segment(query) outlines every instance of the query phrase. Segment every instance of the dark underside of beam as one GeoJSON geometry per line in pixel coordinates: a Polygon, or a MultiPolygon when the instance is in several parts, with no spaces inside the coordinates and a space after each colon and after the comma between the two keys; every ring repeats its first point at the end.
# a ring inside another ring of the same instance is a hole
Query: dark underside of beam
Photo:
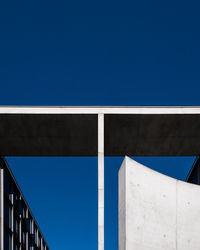
{"type": "Polygon", "coordinates": [[[186,156],[199,155],[200,151],[200,115],[146,115],[111,115],[105,116],[105,154],[115,156],[121,155],[146,156],[186,156]]]}
{"type": "Polygon", "coordinates": [[[0,115],[0,154],[4,156],[76,156],[95,156],[97,153],[97,115],[43,115],[23,115],[0,115]]]}
{"type": "MultiPolygon", "coordinates": [[[[71,114],[67,115],[61,114],[56,115],[52,114],[0,114],[0,154],[4,156],[97,156],[98,124],[98,119],[97,115],[89,114],[71,114]]],[[[104,115],[105,125],[105,156],[122,156],[126,155],[139,156],[191,156],[200,154],[200,115],[194,114],[185,114],[149,115],[145,114],[133,115],[122,114],[108,115],[104,115]]]]}

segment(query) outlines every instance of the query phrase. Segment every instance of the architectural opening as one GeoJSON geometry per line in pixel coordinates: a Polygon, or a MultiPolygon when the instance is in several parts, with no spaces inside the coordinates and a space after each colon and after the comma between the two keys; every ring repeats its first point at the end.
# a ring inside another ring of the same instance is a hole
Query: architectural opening
{"type": "MultiPolygon", "coordinates": [[[[78,249],[81,240],[83,249],[97,249],[97,216],[98,212],[97,181],[97,157],[5,157],[10,167],[35,218],[38,223],[42,233],[48,244],[50,249],[78,249]],[[46,227],[47,222],[51,221],[52,227],[46,227]],[[55,240],[56,237],[59,241],[55,240]]],[[[10,237],[6,237],[7,243],[10,237]]],[[[34,238],[34,230],[33,235],[34,238]]]]}

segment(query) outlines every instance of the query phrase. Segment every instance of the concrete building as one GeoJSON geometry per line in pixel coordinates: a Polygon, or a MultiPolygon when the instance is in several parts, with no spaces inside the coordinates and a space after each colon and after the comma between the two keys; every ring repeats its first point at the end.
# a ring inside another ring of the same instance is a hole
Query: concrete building
{"type": "MultiPolygon", "coordinates": [[[[98,250],[104,250],[104,156],[196,156],[200,155],[200,107],[21,107],[11,107],[5,106],[0,108],[0,156],[98,156],[98,250]]],[[[2,231],[2,221],[0,221],[0,230],[2,231]]],[[[2,245],[0,250],[3,250],[2,245]]]]}
{"type": "Polygon", "coordinates": [[[119,171],[119,250],[156,250],[199,250],[200,242],[199,231],[200,233],[200,219],[199,215],[200,211],[200,186],[188,183],[174,179],[159,173],[148,168],[127,157],[126,157],[119,171]]]}
{"type": "Polygon", "coordinates": [[[48,246],[39,228],[37,223],[34,218],[29,207],[13,175],[4,158],[0,157],[0,196],[1,214],[0,218],[1,224],[1,230],[0,239],[1,249],[8,250],[49,250],[48,246]]]}

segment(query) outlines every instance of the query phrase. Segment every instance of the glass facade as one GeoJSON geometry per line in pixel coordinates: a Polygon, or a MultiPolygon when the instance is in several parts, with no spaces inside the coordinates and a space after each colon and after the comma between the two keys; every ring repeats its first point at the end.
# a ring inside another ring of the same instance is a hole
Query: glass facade
{"type": "Polygon", "coordinates": [[[0,158],[0,167],[4,170],[0,173],[3,174],[3,190],[3,207],[2,205],[4,218],[3,233],[4,250],[47,250],[49,249],[30,210],[16,182],[7,164],[3,158],[0,158]]]}
{"type": "Polygon", "coordinates": [[[190,183],[200,185],[200,157],[198,156],[195,161],[191,170],[188,176],[186,181],[190,183]]]}

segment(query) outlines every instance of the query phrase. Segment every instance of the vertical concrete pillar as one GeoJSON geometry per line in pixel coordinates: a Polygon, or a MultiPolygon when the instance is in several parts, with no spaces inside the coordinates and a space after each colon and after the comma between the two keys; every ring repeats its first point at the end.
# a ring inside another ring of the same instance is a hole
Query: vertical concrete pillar
{"type": "Polygon", "coordinates": [[[4,218],[3,220],[4,216],[4,172],[3,172],[4,170],[0,168],[0,250],[4,250],[4,218]]]}
{"type": "Polygon", "coordinates": [[[104,114],[98,114],[98,250],[104,250],[104,114]]]}

